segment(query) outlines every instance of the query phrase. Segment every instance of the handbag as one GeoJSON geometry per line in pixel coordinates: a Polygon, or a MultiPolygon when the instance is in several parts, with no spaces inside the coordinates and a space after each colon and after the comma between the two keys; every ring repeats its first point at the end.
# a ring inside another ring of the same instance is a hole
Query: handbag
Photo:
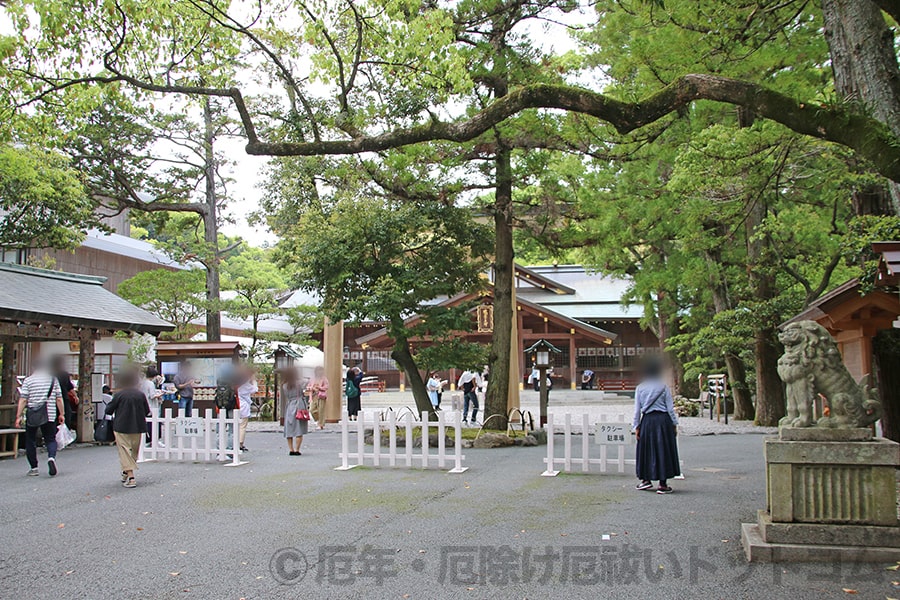
{"type": "Polygon", "coordinates": [[[53,391],[54,381],[51,381],[51,384],[44,402],[40,405],[36,407],[26,407],[26,426],[31,427],[40,427],[49,422],[48,409],[47,404],[53,391]]]}
{"type": "Polygon", "coordinates": [[[110,429],[111,421],[107,420],[101,420],[96,423],[94,429],[94,439],[98,442],[107,442],[112,441],[110,438],[110,429]]]}
{"type": "Polygon", "coordinates": [[[295,418],[300,421],[308,421],[312,418],[308,409],[298,409],[295,414],[295,418]]]}

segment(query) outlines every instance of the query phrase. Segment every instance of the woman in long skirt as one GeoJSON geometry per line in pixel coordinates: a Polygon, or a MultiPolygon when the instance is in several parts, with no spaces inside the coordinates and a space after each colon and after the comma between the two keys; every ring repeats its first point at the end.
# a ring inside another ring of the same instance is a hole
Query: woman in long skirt
{"type": "Polygon", "coordinates": [[[653,487],[652,481],[658,481],[657,494],[667,494],[673,491],[668,485],[668,480],[681,474],[676,440],[678,420],[674,408],[673,398],[663,379],[663,365],[659,359],[652,357],[647,360],[643,366],[644,380],[637,387],[635,393],[635,408],[633,428],[637,437],[636,474],[640,480],[635,489],[652,491],[653,487]]]}
{"type": "Polygon", "coordinates": [[[284,433],[289,449],[289,455],[294,456],[301,455],[300,449],[304,435],[308,432],[308,420],[297,420],[297,410],[308,410],[309,406],[306,400],[303,389],[298,379],[296,369],[285,369],[282,373],[283,382],[281,388],[284,423],[284,433]]]}

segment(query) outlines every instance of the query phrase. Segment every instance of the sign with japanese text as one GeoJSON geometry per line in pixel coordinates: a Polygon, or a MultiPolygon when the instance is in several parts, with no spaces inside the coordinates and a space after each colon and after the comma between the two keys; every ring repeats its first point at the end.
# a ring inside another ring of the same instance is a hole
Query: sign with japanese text
{"type": "Polygon", "coordinates": [[[595,442],[598,444],[611,445],[623,445],[630,440],[630,432],[626,423],[600,423],[596,424],[595,435],[595,442]]]}
{"type": "Polygon", "coordinates": [[[202,437],[204,432],[204,419],[199,417],[180,417],[175,419],[175,435],[185,437],[202,437]]]}

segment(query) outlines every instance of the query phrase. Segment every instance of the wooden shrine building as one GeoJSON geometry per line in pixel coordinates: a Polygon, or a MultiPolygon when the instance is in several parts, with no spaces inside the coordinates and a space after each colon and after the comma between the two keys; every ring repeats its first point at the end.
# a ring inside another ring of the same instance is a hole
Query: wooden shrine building
{"type": "Polygon", "coordinates": [[[60,272],[0,262],[0,342],[2,346],[2,380],[0,390],[0,425],[10,425],[15,411],[18,366],[28,363],[32,356],[39,356],[41,342],[66,340],[78,355],[78,394],[83,401],[79,404],[78,423],[79,440],[91,440],[93,436],[92,374],[94,370],[94,345],[96,340],[119,331],[157,334],[174,329],[172,325],[104,288],[105,278],[60,272]]]}

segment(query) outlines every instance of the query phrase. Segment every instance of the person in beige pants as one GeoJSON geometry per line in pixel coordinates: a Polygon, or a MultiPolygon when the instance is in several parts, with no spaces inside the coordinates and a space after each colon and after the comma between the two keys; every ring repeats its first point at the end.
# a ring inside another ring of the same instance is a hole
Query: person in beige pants
{"type": "Polygon", "coordinates": [[[309,400],[310,409],[311,415],[316,422],[318,430],[324,429],[325,417],[325,407],[329,385],[329,381],[325,375],[324,367],[320,366],[315,368],[313,377],[309,382],[305,390],[309,400]]]}
{"type": "Polygon", "coordinates": [[[256,380],[255,371],[248,366],[243,368],[239,376],[239,380],[242,381],[237,390],[239,405],[240,424],[239,425],[239,447],[242,452],[249,451],[245,446],[245,438],[252,407],[252,395],[258,391],[258,384],[256,380]]]}
{"type": "Polygon", "coordinates": [[[134,473],[137,468],[136,462],[143,438],[147,431],[146,418],[150,413],[150,407],[145,394],[140,388],[139,370],[133,366],[125,366],[116,377],[118,390],[106,408],[106,415],[114,415],[113,424],[120,462],[123,486],[127,488],[137,487],[134,473]]]}

